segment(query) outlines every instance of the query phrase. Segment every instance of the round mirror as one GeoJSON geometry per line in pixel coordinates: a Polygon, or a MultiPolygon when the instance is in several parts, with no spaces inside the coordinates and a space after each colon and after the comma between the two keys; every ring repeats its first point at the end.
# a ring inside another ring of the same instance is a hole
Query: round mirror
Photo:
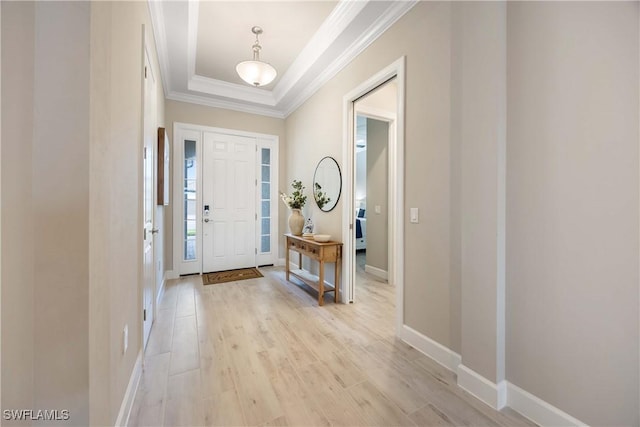
{"type": "Polygon", "coordinates": [[[341,192],[341,175],[339,166],[335,159],[331,157],[324,157],[318,164],[315,171],[313,185],[313,193],[315,201],[319,208],[324,212],[328,212],[335,208],[339,199],[341,192]]]}

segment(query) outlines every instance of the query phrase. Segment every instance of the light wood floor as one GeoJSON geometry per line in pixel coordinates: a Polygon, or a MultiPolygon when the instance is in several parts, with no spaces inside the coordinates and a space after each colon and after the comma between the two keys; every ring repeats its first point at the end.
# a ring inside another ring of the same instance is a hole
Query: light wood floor
{"type": "Polygon", "coordinates": [[[457,387],[455,375],[394,337],[394,287],[359,272],[358,304],[333,304],[329,293],[324,307],[318,307],[316,298],[295,285],[285,282],[282,268],[261,269],[265,278],[203,286],[199,275],[169,282],[155,322],[145,356],[144,370],[129,422],[129,426],[272,425],[414,426],[534,426],[511,410],[496,412],[457,387]]]}

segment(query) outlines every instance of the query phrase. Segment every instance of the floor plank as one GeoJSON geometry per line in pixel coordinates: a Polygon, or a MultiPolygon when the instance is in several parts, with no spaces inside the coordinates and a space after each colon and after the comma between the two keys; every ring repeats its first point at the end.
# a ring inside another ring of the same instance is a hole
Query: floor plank
{"type": "Polygon", "coordinates": [[[285,281],[283,268],[262,268],[263,278],[204,286],[199,275],[168,281],[157,314],[145,355],[143,373],[129,421],[129,426],[245,426],[401,426],[467,426],[529,427],[536,426],[509,409],[500,412],[493,410],[458,387],[455,374],[395,337],[395,288],[364,272],[361,265],[357,270],[358,302],[354,304],[335,304],[328,298],[324,307],[318,307],[316,296],[298,285],[285,281]]]}
{"type": "Polygon", "coordinates": [[[349,393],[363,411],[367,421],[367,425],[378,426],[414,426],[415,424],[403,413],[401,409],[386,397],[374,386],[370,382],[366,381],[353,386],[348,389],[349,393]]]}

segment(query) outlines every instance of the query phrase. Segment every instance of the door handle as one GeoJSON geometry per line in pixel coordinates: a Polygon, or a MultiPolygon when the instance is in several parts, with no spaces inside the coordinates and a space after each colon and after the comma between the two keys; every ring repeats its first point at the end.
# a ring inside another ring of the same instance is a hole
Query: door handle
{"type": "Polygon", "coordinates": [[[204,221],[206,223],[210,222],[210,219],[209,218],[205,218],[204,221]]]}
{"type": "Polygon", "coordinates": [[[159,231],[159,229],[155,228],[151,230],[152,235],[153,234],[157,234],[159,231]]]}

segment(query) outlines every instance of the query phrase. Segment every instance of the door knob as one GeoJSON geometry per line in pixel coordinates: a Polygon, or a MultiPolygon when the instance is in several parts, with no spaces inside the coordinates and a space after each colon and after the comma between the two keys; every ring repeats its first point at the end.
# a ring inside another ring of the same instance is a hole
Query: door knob
{"type": "Polygon", "coordinates": [[[204,221],[206,223],[207,223],[211,220],[209,218],[205,218],[204,221]]]}

